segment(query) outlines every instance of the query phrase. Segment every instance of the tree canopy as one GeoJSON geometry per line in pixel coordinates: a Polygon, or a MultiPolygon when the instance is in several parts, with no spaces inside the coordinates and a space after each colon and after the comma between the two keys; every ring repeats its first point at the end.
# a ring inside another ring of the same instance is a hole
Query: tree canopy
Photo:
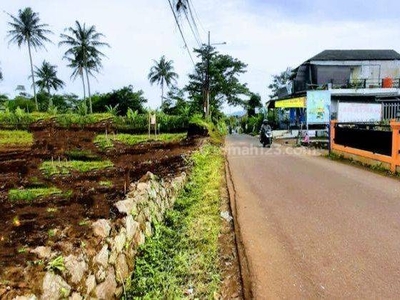
{"type": "Polygon", "coordinates": [[[275,75],[272,75],[273,81],[272,79],[272,83],[267,87],[272,90],[270,91],[273,92],[269,95],[270,99],[272,99],[278,97],[278,92],[279,88],[281,88],[290,80],[291,74],[290,68],[286,68],[288,69],[284,71],[279,74],[275,75]]]}
{"type": "Polygon", "coordinates": [[[250,117],[255,115],[255,109],[261,107],[262,107],[261,98],[262,97],[258,94],[252,93],[251,92],[250,99],[247,101],[246,106],[249,118],[250,117]]]}
{"type": "Polygon", "coordinates": [[[108,107],[112,108],[116,108],[118,115],[125,115],[130,107],[133,111],[137,111],[140,113],[144,112],[144,108],[143,106],[147,101],[142,90],[135,92],[132,85],[130,85],[117,90],[113,90],[111,93],[93,95],[93,112],[106,112],[108,107]]]}
{"type": "Polygon", "coordinates": [[[37,79],[35,82],[41,92],[45,91],[48,93],[49,101],[49,107],[53,106],[51,94],[51,89],[53,89],[57,91],[58,89],[63,87],[65,84],[62,80],[57,77],[57,67],[54,65],[52,65],[46,61],[43,61],[41,68],[35,67],[36,69],[34,72],[35,76],[36,74],[37,79]]]}
{"type": "Polygon", "coordinates": [[[167,96],[161,107],[161,109],[165,114],[172,115],[179,115],[188,116],[190,113],[190,106],[189,102],[185,100],[185,98],[184,91],[176,87],[172,87],[170,91],[167,94],[167,96]]]}
{"type": "Polygon", "coordinates": [[[100,41],[104,35],[96,31],[96,27],[94,25],[86,27],[86,24],[81,25],[79,21],[75,21],[75,27],[70,27],[65,30],[71,34],[62,34],[59,36],[63,39],[58,45],[66,45],[70,47],[65,53],[64,57],[71,63],[68,65],[74,69],[73,74],[74,78],[79,74],[82,78],[83,84],[84,86],[83,71],[85,71],[89,98],[89,111],[93,112],[92,106],[89,75],[93,76],[93,72],[98,72],[102,65],[101,60],[105,55],[98,49],[101,47],[109,47],[109,44],[100,41]]]}
{"type": "Polygon", "coordinates": [[[205,82],[207,71],[209,72],[210,96],[210,104],[211,110],[220,110],[224,102],[235,106],[244,104],[242,97],[250,94],[246,83],[241,83],[239,79],[240,75],[246,72],[247,65],[239,60],[228,55],[219,54],[214,47],[205,45],[202,48],[194,50],[201,62],[196,63],[194,72],[189,75],[189,82],[186,86],[185,89],[193,100],[197,112],[202,112],[204,103],[205,82]]]}
{"type": "Polygon", "coordinates": [[[154,60],[154,66],[152,66],[148,75],[148,78],[151,84],[156,83],[161,86],[161,105],[163,104],[164,98],[164,83],[167,87],[171,87],[177,80],[178,74],[174,72],[173,64],[173,60],[166,60],[165,56],[162,56],[159,61],[154,60]]]}
{"type": "Polygon", "coordinates": [[[29,56],[30,60],[31,72],[32,83],[34,91],[34,96],[36,109],[38,109],[38,105],[36,93],[34,74],[33,67],[33,63],[31,51],[32,46],[35,50],[38,48],[44,47],[44,42],[50,42],[50,40],[45,36],[53,32],[45,28],[49,26],[46,24],[40,24],[40,19],[38,13],[31,11],[33,10],[29,7],[19,11],[17,17],[10,14],[9,15],[13,21],[8,23],[11,28],[8,32],[8,36],[10,37],[9,43],[16,43],[20,48],[22,44],[27,44],[28,48],[29,56]]]}

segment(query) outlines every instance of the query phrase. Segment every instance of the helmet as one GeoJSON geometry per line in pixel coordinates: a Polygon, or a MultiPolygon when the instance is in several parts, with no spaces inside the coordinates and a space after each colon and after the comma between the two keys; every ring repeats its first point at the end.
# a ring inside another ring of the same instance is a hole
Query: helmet
{"type": "Polygon", "coordinates": [[[266,119],[264,119],[262,123],[265,125],[269,124],[268,123],[268,120],[266,119]]]}

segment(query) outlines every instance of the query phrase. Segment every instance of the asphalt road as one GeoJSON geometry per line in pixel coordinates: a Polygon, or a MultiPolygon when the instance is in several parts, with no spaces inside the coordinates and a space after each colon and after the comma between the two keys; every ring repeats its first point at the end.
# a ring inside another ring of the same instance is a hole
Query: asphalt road
{"type": "Polygon", "coordinates": [[[232,135],[227,138],[226,147],[229,177],[233,185],[231,192],[236,220],[247,259],[251,285],[251,298],[258,299],[400,299],[400,181],[349,165],[332,161],[301,149],[285,147],[275,144],[271,149],[263,148],[256,138],[243,135],[232,135]]]}

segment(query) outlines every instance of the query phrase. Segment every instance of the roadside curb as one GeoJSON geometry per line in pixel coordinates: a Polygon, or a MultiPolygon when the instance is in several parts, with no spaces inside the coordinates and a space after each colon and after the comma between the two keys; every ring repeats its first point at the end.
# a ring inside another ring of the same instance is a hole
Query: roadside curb
{"type": "Polygon", "coordinates": [[[240,224],[238,222],[238,215],[236,203],[236,191],[232,180],[231,171],[229,166],[229,162],[227,157],[225,154],[225,174],[230,207],[231,212],[233,217],[233,226],[235,234],[235,239],[236,249],[239,260],[239,268],[242,286],[243,294],[244,299],[254,299],[253,294],[251,281],[251,277],[248,260],[246,253],[240,228],[240,224]]]}

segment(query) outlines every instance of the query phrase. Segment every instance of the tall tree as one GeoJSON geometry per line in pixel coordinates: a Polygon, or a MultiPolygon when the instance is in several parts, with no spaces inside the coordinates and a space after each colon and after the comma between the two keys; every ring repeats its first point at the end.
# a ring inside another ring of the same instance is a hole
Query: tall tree
{"type": "Polygon", "coordinates": [[[272,83],[268,85],[268,88],[271,89],[272,94],[269,95],[270,99],[274,99],[274,98],[278,97],[278,90],[284,86],[290,80],[292,73],[290,68],[288,67],[286,71],[281,72],[281,73],[276,75],[272,75],[272,83]]]}
{"type": "Polygon", "coordinates": [[[251,93],[250,98],[246,103],[248,115],[250,117],[255,115],[255,109],[261,107],[262,107],[261,98],[261,97],[259,94],[251,93]]]}
{"type": "Polygon", "coordinates": [[[247,65],[239,60],[228,55],[219,54],[214,47],[204,45],[201,49],[194,49],[201,61],[196,64],[194,73],[189,74],[189,82],[185,88],[193,102],[195,106],[195,111],[199,112],[203,112],[204,102],[205,82],[207,71],[209,75],[208,77],[210,89],[210,107],[214,110],[219,110],[224,102],[235,106],[245,104],[241,97],[250,95],[246,84],[240,82],[239,77],[241,74],[246,72],[247,65]]]}
{"type": "Polygon", "coordinates": [[[167,87],[171,87],[177,80],[178,74],[174,72],[173,64],[172,60],[167,61],[165,57],[166,56],[162,56],[159,61],[153,60],[155,65],[151,67],[150,72],[148,75],[148,78],[151,84],[156,83],[161,86],[161,105],[163,104],[164,98],[164,83],[167,87]]]}
{"type": "MultiPolygon", "coordinates": [[[[71,77],[74,81],[78,76],[81,77],[83,89],[83,99],[86,100],[86,89],[84,72],[85,68],[82,58],[80,57],[81,53],[77,52],[73,53],[69,53],[62,58],[68,60],[68,64],[67,66],[73,69],[71,76],[71,77]]],[[[88,74],[94,77],[92,70],[96,68],[96,63],[98,63],[94,60],[92,59],[87,62],[88,68],[88,74]]]]}
{"type": "Polygon", "coordinates": [[[81,77],[83,88],[83,98],[85,102],[86,96],[86,90],[84,76],[84,67],[81,59],[78,58],[78,54],[76,52],[72,57],[70,56],[65,56],[62,58],[66,59],[69,63],[67,66],[73,69],[73,71],[71,75],[71,77],[74,81],[79,75],[81,77]]]}
{"type": "Polygon", "coordinates": [[[31,69],[32,83],[34,91],[34,96],[36,109],[38,110],[38,106],[35,83],[33,65],[32,55],[31,50],[32,46],[35,50],[44,47],[44,42],[51,42],[45,35],[52,33],[50,30],[46,29],[48,26],[48,24],[40,24],[40,19],[38,13],[31,11],[33,10],[29,7],[19,11],[17,17],[10,14],[9,15],[12,19],[12,21],[8,23],[12,29],[8,31],[8,35],[10,38],[9,43],[16,43],[20,48],[22,44],[27,44],[29,53],[30,63],[31,69]]]}
{"type": "Polygon", "coordinates": [[[43,61],[42,65],[39,69],[37,66],[34,72],[34,73],[38,79],[37,79],[35,83],[38,87],[40,91],[44,91],[44,90],[48,93],[49,101],[49,108],[53,106],[52,98],[51,93],[51,89],[54,89],[56,91],[60,88],[62,88],[65,84],[62,80],[57,77],[57,67],[54,65],[52,65],[46,61],[43,61]]]}
{"type": "Polygon", "coordinates": [[[88,91],[89,105],[89,110],[91,114],[93,111],[92,106],[89,75],[94,76],[92,72],[98,72],[102,66],[101,61],[105,55],[98,49],[101,47],[110,47],[109,44],[100,41],[104,35],[96,31],[96,27],[92,25],[87,28],[85,22],[83,26],[77,21],[75,21],[75,28],[71,27],[65,29],[71,34],[62,34],[60,35],[63,40],[58,45],[66,45],[70,47],[65,53],[64,57],[69,57],[73,68],[77,68],[78,71],[82,71],[82,79],[83,77],[83,71],[85,72],[88,91]]]}

